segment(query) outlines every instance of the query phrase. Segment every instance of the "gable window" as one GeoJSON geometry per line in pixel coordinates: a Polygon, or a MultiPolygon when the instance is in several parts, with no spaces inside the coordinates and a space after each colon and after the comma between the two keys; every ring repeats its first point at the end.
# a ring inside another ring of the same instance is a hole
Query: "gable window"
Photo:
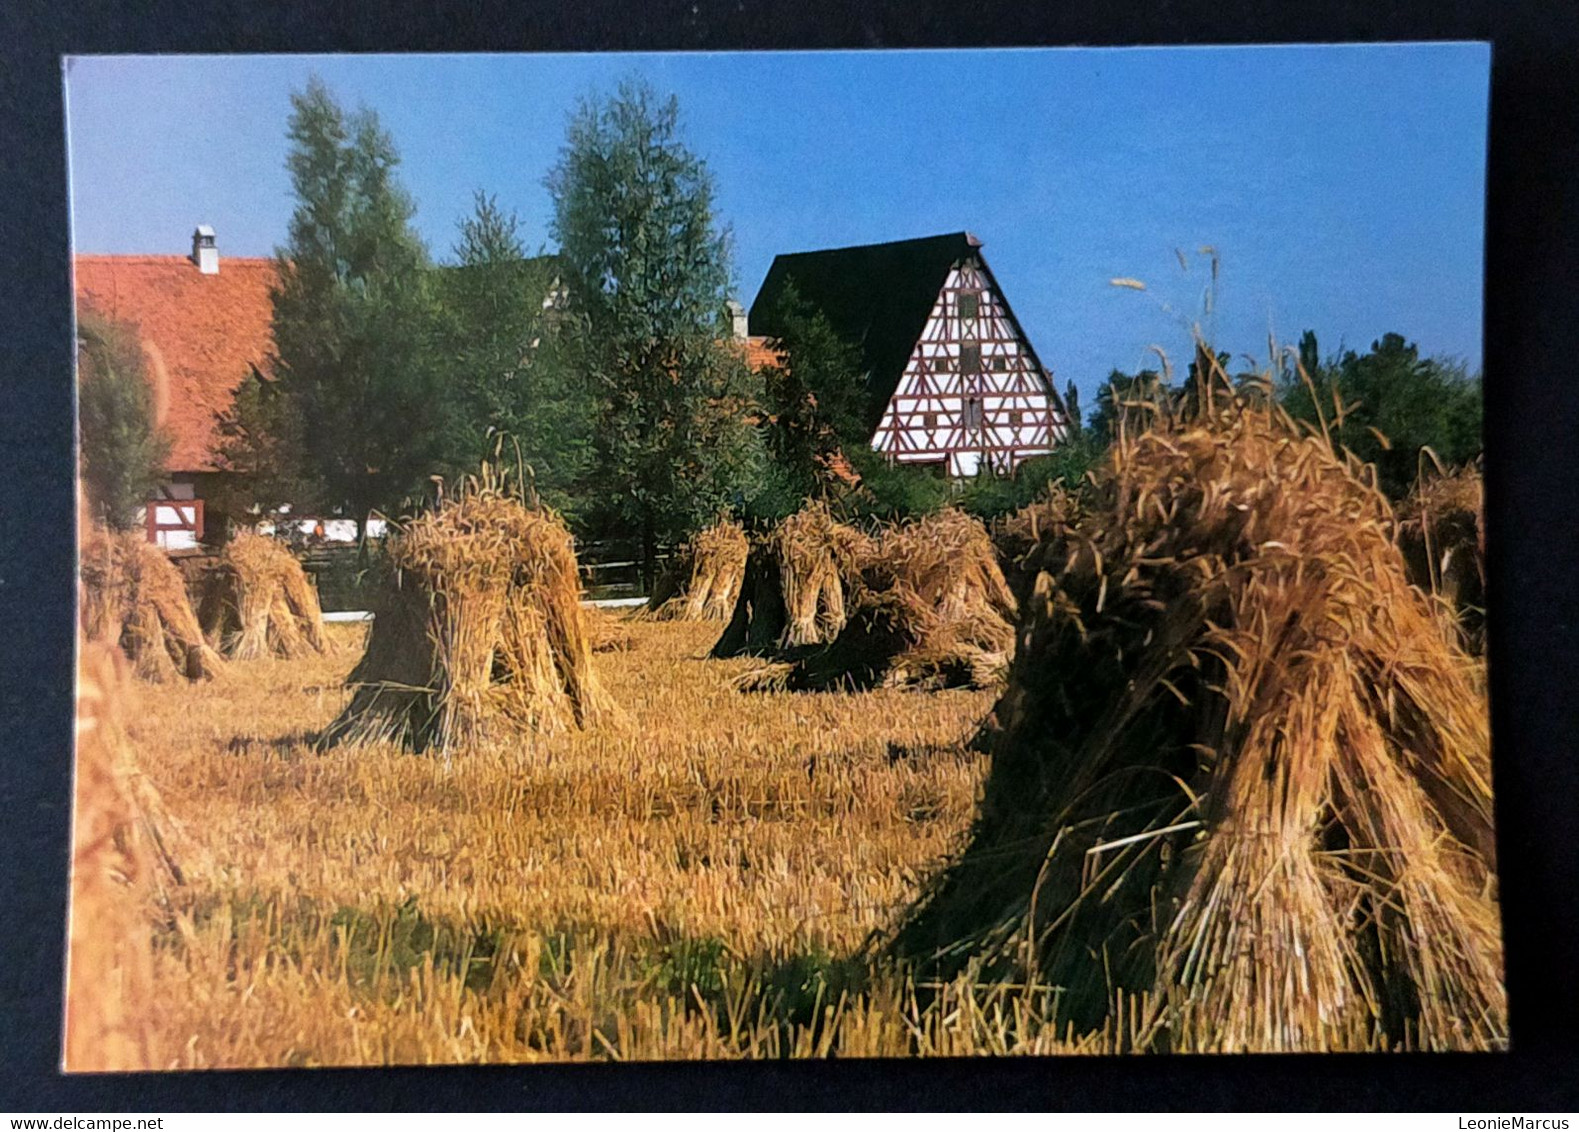
{"type": "Polygon", "coordinates": [[[938,424],[938,413],[929,411],[922,414],[923,426],[926,430],[931,431],[936,429],[938,424]]]}
{"type": "Polygon", "coordinates": [[[1010,360],[1007,355],[999,354],[991,357],[990,362],[991,369],[995,372],[1008,372],[1010,360]]]}
{"type": "Polygon", "coordinates": [[[945,354],[941,354],[936,356],[932,359],[933,369],[936,373],[945,373],[950,370],[952,361],[951,357],[945,354]]]}
{"type": "Polygon", "coordinates": [[[979,430],[982,425],[982,404],[980,398],[968,398],[965,404],[965,429],[970,430],[979,430]]]}
{"type": "Polygon", "coordinates": [[[958,295],[958,314],[961,319],[974,319],[978,317],[979,311],[979,294],[975,292],[963,292],[958,295]]]}
{"type": "Polygon", "coordinates": [[[1022,423],[1022,411],[1018,409],[1009,410],[1008,419],[1010,426],[1018,428],[1022,423]]]}
{"type": "Polygon", "coordinates": [[[963,343],[961,347],[961,370],[965,373],[977,373],[981,371],[981,348],[979,343],[963,343]]]}

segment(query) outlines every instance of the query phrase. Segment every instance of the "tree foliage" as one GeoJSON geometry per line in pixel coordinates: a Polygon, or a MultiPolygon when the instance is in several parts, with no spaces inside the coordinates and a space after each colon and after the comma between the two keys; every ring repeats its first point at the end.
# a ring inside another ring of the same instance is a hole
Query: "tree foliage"
{"type": "Polygon", "coordinates": [[[1077,490],[1102,454],[1102,447],[1094,443],[1088,431],[1080,426],[1074,414],[1078,404],[1077,396],[1072,398],[1073,383],[1064,398],[1071,411],[1067,436],[1047,454],[1030,457],[1017,465],[1009,477],[983,472],[966,486],[959,500],[962,509],[986,520],[1012,513],[1042,497],[1051,483],[1060,482],[1069,490],[1077,490]]]}
{"type": "Polygon", "coordinates": [[[1127,430],[1146,427],[1161,413],[1171,410],[1175,393],[1167,379],[1156,370],[1143,369],[1133,375],[1114,369],[1098,391],[1097,403],[1085,432],[1094,448],[1105,449],[1117,438],[1121,425],[1127,430]]]}
{"type": "Polygon", "coordinates": [[[865,384],[857,348],[839,337],[824,314],[802,297],[791,282],[782,293],[774,322],[782,331],[774,343],[779,358],[763,371],[763,436],[771,468],[762,494],[773,501],[772,505],[755,504],[754,512],[773,511],[778,518],[796,510],[807,498],[838,493],[845,485],[838,470],[848,454],[867,447],[865,384]]]}
{"type": "Polygon", "coordinates": [[[585,504],[578,489],[591,463],[592,408],[585,383],[574,369],[564,324],[553,304],[560,269],[556,257],[526,255],[517,216],[500,209],[495,199],[478,191],[472,214],[459,222],[453,265],[435,271],[436,295],[440,307],[438,348],[444,380],[441,468],[450,476],[471,471],[502,442],[513,461],[517,449],[541,498],[573,520],[579,517],[585,504]]]}
{"type": "Polygon", "coordinates": [[[218,465],[230,474],[209,490],[216,511],[236,517],[257,508],[268,512],[285,505],[311,510],[320,504],[323,496],[321,486],[310,474],[304,452],[304,430],[299,403],[280,384],[252,369],[239,385],[230,406],[217,417],[218,465]]]}
{"type": "Polygon", "coordinates": [[[239,405],[230,457],[238,469],[268,476],[270,451],[258,443],[267,436],[274,455],[301,461],[295,480],[314,489],[315,502],[362,520],[374,508],[393,509],[434,470],[441,435],[442,415],[433,350],[434,308],[427,252],[409,224],[415,207],[397,180],[398,152],[373,111],[363,109],[347,116],[316,76],[292,96],[287,165],[297,202],[289,223],[287,243],[276,252],[278,282],[272,290],[274,354],[269,367],[276,401],[263,395],[239,405]]]}
{"type": "Polygon", "coordinates": [[[144,369],[141,350],[135,330],[85,312],[78,325],[78,406],[79,452],[82,482],[93,517],[115,530],[129,529],[137,525],[138,513],[161,482],[171,442],[156,425],[154,401],[144,369]]]}
{"type": "Polygon", "coordinates": [[[575,362],[591,384],[595,422],[595,480],[609,519],[640,532],[645,580],[651,582],[659,542],[674,542],[712,519],[721,508],[742,502],[742,486],[761,471],[760,441],[746,419],[758,397],[757,383],[739,351],[724,340],[722,318],[729,280],[728,237],[715,221],[711,174],[682,141],[677,100],[658,98],[647,85],[629,80],[605,101],[586,100],[573,115],[558,163],[546,179],[554,203],[553,230],[577,319],[575,362]]]}
{"type": "Polygon", "coordinates": [[[1396,333],[1384,334],[1364,355],[1348,350],[1321,361],[1315,333],[1305,332],[1298,353],[1305,378],[1296,371],[1282,375],[1277,394],[1288,413],[1319,428],[1324,421],[1334,441],[1377,468],[1379,487],[1396,500],[1406,494],[1416,477],[1424,448],[1429,447],[1443,463],[1457,466],[1481,452],[1482,407],[1481,381],[1456,362],[1421,356],[1417,346],[1396,333]]]}
{"type": "Polygon", "coordinates": [[[764,372],[765,436],[771,469],[749,511],[754,516],[779,520],[801,507],[808,498],[827,498],[841,518],[854,521],[869,518],[899,520],[924,516],[945,507],[955,495],[952,483],[938,468],[895,463],[870,447],[867,382],[857,347],[839,336],[824,313],[802,297],[792,283],[785,288],[773,321],[782,331],[775,343],[781,360],[764,372]]]}
{"type": "Polygon", "coordinates": [[[770,449],[782,462],[813,472],[843,448],[866,442],[866,385],[858,348],[839,337],[824,313],[802,297],[792,281],[781,293],[773,324],[782,329],[776,344],[781,359],[764,373],[765,403],[773,419],[770,449]]]}
{"type": "Polygon", "coordinates": [[[920,465],[892,462],[864,442],[849,449],[848,460],[860,479],[859,486],[842,494],[836,510],[842,517],[853,520],[871,517],[891,521],[922,517],[946,507],[954,496],[954,487],[940,465],[920,465]]]}

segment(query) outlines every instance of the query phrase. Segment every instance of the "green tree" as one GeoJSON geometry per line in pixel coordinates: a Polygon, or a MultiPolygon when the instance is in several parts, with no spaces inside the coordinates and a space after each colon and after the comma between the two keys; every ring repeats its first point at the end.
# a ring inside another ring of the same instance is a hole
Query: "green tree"
{"type": "Polygon", "coordinates": [[[936,512],[946,506],[954,497],[953,486],[941,466],[923,466],[892,461],[863,442],[849,449],[848,460],[860,479],[859,487],[844,493],[837,506],[838,513],[846,519],[877,518],[892,521],[919,517],[936,512]]]}
{"type": "Polygon", "coordinates": [[[230,474],[211,487],[206,495],[217,514],[234,517],[253,511],[272,511],[286,504],[310,510],[323,504],[319,483],[309,477],[304,450],[304,430],[299,406],[278,383],[252,369],[238,387],[230,405],[217,416],[218,466],[230,474]]]}
{"type": "Polygon", "coordinates": [[[1086,431],[1071,429],[1067,437],[1047,454],[1028,458],[1017,465],[1010,476],[1000,476],[985,470],[967,485],[959,499],[961,508],[983,519],[990,519],[1009,514],[1035,501],[1053,482],[1062,482],[1069,490],[1076,490],[1101,455],[1101,450],[1092,443],[1086,431]]]}
{"type": "Polygon", "coordinates": [[[851,520],[873,517],[891,520],[919,517],[939,510],[953,499],[953,485],[938,469],[893,462],[871,448],[867,386],[858,349],[838,335],[823,312],[802,297],[791,282],[780,298],[773,323],[782,329],[776,344],[783,360],[765,372],[766,440],[771,466],[766,494],[774,506],[757,505],[752,512],[770,519],[782,518],[816,495],[829,498],[839,516],[851,520]],[[850,484],[847,472],[853,472],[859,483],[850,484]]]}
{"type": "Polygon", "coordinates": [[[764,433],[768,453],[777,468],[775,489],[784,484],[795,497],[788,510],[795,510],[805,498],[837,490],[840,481],[833,468],[839,456],[867,447],[866,388],[858,349],[840,338],[824,314],[803,298],[791,282],[781,295],[774,324],[782,329],[775,343],[780,359],[763,372],[765,418],[764,433]]]}
{"type": "Polygon", "coordinates": [[[1462,464],[1481,452],[1482,403],[1480,379],[1455,362],[1421,356],[1417,346],[1396,333],[1385,334],[1363,355],[1350,350],[1320,362],[1316,336],[1307,330],[1299,347],[1300,365],[1307,377],[1286,373],[1280,381],[1279,398],[1290,415],[1316,425],[1324,419],[1335,443],[1349,449],[1361,460],[1376,465],[1379,485],[1394,500],[1406,495],[1417,474],[1422,448],[1430,447],[1445,464],[1462,464]]]}
{"type": "MultiPolygon", "coordinates": [[[[278,282],[272,290],[274,354],[270,366],[275,389],[285,403],[272,420],[242,421],[243,430],[259,437],[284,418],[300,433],[280,447],[301,459],[300,480],[316,487],[316,501],[363,521],[374,508],[393,509],[435,468],[443,422],[432,342],[435,320],[427,252],[409,224],[415,207],[395,177],[400,157],[371,109],[346,115],[316,76],[303,91],[292,93],[287,164],[297,201],[289,223],[287,243],[276,252],[278,282]]],[[[240,445],[234,454],[242,468],[263,455],[240,445]]]]}
{"type": "Polygon", "coordinates": [[[170,451],[170,439],[156,426],[152,393],[144,371],[138,337],[132,329],[85,312],[78,324],[78,417],[80,468],[84,488],[92,515],[113,529],[129,529],[137,525],[137,511],[150,499],[161,480],[170,451]]]}
{"type": "Polygon", "coordinates": [[[1068,416],[1067,425],[1070,439],[1085,439],[1086,428],[1081,410],[1079,390],[1072,378],[1066,384],[1066,388],[1064,392],[1064,401],[1068,416]]]}
{"type": "Polygon", "coordinates": [[[1154,420],[1158,413],[1167,411],[1174,402],[1175,394],[1166,379],[1156,371],[1145,368],[1132,376],[1114,369],[1098,392],[1097,404],[1086,432],[1092,445],[1098,450],[1106,449],[1117,437],[1120,421],[1128,429],[1144,428],[1154,420]]]}
{"type": "Polygon", "coordinates": [[[722,319],[729,280],[728,237],[715,221],[711,173],[681,140],[677,100],[658,98],[646,84],[628,80],[606,101],[585,100],[572,116],[560,158],[546,182],[555,203],[552,229],[577,316],[576,361],[591,382],[595,403],[595,477],[609,519],[639,535],[644,583],[652,586],[659,542],[676,542],[730,505],[739,505],[761,469],[760,440],[746,419],[760,400],[760,386],[739,351],[726,342],[722,319]]]}
{"type": "Polygon", "coordinates": [[[459,223],[459,237],[453,249],[456,264],[437,271],[437,296],[441,307],[439,345],[445,375],[443,469],[451,475],[474,470],[503,437],[512,460],[517,447],[530,472],[533,484],[544,500],[574,520],[584,507],[578,489],[590,465],[592,418],[587,386],[569,362],[560,319],[552,305],[559,267],[553,256],[526,256],[516,216],[500,209],[493,197],[477,192],[473,213],[459,223]]]}

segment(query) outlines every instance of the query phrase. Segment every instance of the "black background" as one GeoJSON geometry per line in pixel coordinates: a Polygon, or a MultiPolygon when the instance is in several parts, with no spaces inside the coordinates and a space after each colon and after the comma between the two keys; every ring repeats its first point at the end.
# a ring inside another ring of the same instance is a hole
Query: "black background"
{"type": "Polygon", "coordinates": [[[1579,160],[1579,6],[1568,0],[1408,0],[1404,2],[1185,0],[1146,4],[915,0],[859,4],[709,0],[455,5],[407,0],[334,9],[314,4],[13,1],[0,4],[0,606],[0,1110],[61,1111],[279,1109],[783,1108],[1370,1109],[1524,1111],[1579,1108],[1579,1006],[1575,996],[1576,772],[1574,536],[1579,495],[1569,475],[1579,438],[1579,160]],[[510,1067],[232,1072],[63,1077],[58,1070],[70,785],[73,579],[69,244],[60,56],[66,53],[607,50],[932,47],[1378,41],[1489,38],[1493,46],[1485,339],[1486,428],[1494,754],[1513,1051],[1502,1055],[1248,1057],[510,1067]]]}

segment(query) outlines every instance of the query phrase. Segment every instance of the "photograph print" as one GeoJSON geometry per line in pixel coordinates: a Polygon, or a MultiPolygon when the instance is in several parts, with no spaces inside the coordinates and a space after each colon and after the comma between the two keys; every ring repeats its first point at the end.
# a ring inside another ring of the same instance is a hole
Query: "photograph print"
{"type": "Polygon", "coordinates": [[[1508,1047],[1487,709],[1481,334],[1489,47],[1436,43],[1332,46],[535,55],[79,56],[66,60],[78,427],[78,684],[63,1068],[72,1072],[598,1061],[1273,1052],[1489,1051],[1508,1047]]]}

